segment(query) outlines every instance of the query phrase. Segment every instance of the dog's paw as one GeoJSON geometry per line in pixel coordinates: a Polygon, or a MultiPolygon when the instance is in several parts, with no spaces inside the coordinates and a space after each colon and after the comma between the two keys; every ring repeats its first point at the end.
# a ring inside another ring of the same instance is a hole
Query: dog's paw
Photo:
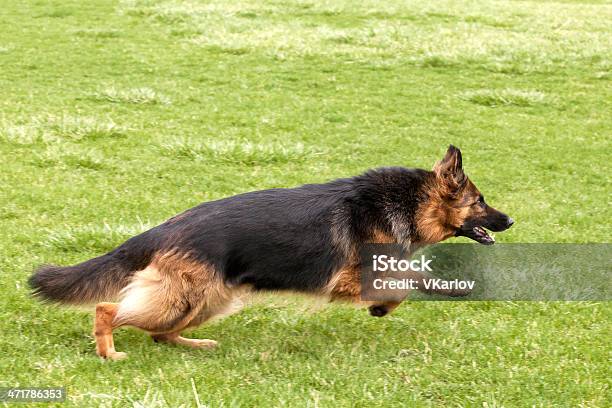
{"type": "Polygon", "coordinates": [[[189,339],[189,343],[187,344],[189,347],[205,349],[211,349],[216,347],[218,343],[214,340],[206,339],[189,339]]]}
{"type": "Polygon", "coordinates": [[[115,361],[122,360],[126,358],[127,358],[127,353],[123,352],[118,352],[114,351],[106,354],[105,356],[100,356],[104,359],[110,361],[115,361]]]}
{"type": "Polygon", "coordinates": [[[376,317],[382,317],[388,314],[389,310],[388,309],[385,305],[373,305],[368,308],[369,310],[370,315],[376,317]]]}

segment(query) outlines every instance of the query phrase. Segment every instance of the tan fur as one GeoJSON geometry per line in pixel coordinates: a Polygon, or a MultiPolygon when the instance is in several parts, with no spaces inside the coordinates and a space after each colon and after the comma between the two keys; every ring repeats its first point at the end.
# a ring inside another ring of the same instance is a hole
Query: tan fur
{"type": "Polygon", "coordinates": [[[379,229],[373,229],[371,238],[369,242],[371,243],[382,244],[388,244],[397,243],[396,239],[392,235],[385,232],[379,229]]]}
{"type": "Polygon", "coordinates": [[[122,298],[119,304],[101,303],[96,307],[96,325],[95,332],[98,354],[103,357],[113,358],[115,352],[112,337],[112,329],[124,326],[133,326],[149,332],[158,340],[193,346],[198,344],[210,346],[214,343],[210,340],[204,342],[194,341],[180,337],[180,331],[188,327],[194,327],[210,319],[231,309],[237,290],[226,286],[212,266],[192,259],[189,254],[171,251],[163,254],[158,254],[147,268],[136,273],[131,282],[121,293],[122,298]]]}
{"type": "MultiPolygon", "coordinates": [[[[347,265],[339,269],[332,277],[324,289],[323,294],[329,296],[331,301],[340,300],[344,300],[354,302],[360,302],[361,288],[359,262],[359,258],[356,252],[352,251],[348,257],[350,260],[347,265]]],[[[394,237],[378,228],[374,228],[371,233],[369,243],[389,244],[397,242],[394,237]]]]}
{"type": "Polygon", "coordinates": [[[351,265],[348,265],[340,269],[329,282],[323,292],[329,296],[331,301],[341,300],[353,302],[359,302],[361,294],[360,269],[359,264],[355,264],[351,265]]]}
{"type": "Polygon", "coordinates": [[[126,355],[125,353],[117,352],[114,347],[114,342],[112,334],[113,326],[113,321],[116,315],[118,308],[118,304],[105,302],[97,304],[96,308],[96,313],[94,319],[94,328],[93,332],[96,342],[96,353],[103,358],[109,358],[115,360],[123,359],[126,355]]]}
{"type": "Polygon", "coordinates": [[[330,301],[340,301],[352,303],[361,306],[373,306],[384,307],[389,313],[396,309],[401,303],[396,301],[380,302],[382,301],[364,301],[361,297],[361,272],[359,266],[349,266],[341,269],[327,285],[326,290],[329,295],[330,301]]]}
{"type": "Polygon", "coordinates": [[[427,183],[427,194],[429,198],[418,207],[416,215],[417,228],[422,244],[433,244],[452,237],[457,229],[462,225],[467,218],[479,215],[480,207],[470,205],[479,198],[480,193],[473,183],[465,176],[462,187],[457,191],[452,191],[453,186],[449,184],[434,171],[435,178],[427,183]]]}
{"type": "Polygon", "coordinates": [[[174,333],[169,333],[154,335],[151,337],[157,342],[161,342],[181,345],[193,348],[213,348],[217,345],[217,341],[206,339],[190,339],[180,336],[180,332],[172,332],[174,333]]]}

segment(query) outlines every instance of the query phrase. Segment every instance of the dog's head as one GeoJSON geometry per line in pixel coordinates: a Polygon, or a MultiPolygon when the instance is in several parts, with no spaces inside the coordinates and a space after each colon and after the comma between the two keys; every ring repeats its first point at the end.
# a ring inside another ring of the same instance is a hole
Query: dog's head
{"type": "Polygon", "coordinates": [[[481,193],[465,174],[462,165],[462,156],[459,149],[451,145],[444,158],[433,167],[432,180],[427,186],[427,198],[420,207],[418,223],[420,234],[426,242],[438,242],[453,236],[464,236],[485,245],[492,245],[495,241],[485,230],[497,232],[503,231],[511,227],[514,222],[512,218],[488,205],[481,193]]]}

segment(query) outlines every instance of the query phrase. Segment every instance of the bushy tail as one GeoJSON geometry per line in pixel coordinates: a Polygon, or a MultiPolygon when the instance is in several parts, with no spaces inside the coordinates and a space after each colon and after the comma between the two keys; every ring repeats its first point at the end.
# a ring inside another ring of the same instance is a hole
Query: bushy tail
{"type": "Polygon", "coordinates": [[[103,300],[111,300],[116,297],[120,290],[128,284],[131,276],[136,271],[128,260],[120,257],[112,252],[73,266],[64,267],[45,265],[37,269],[29,279],[29,283],[33,290],[34,294],[46,300],[70,304],[85,304],[103,300]]]}

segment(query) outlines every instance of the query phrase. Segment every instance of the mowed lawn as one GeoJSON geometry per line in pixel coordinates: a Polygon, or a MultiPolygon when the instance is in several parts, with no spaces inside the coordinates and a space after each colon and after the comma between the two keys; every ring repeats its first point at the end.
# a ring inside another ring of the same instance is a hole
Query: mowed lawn
{"type": "Polygon", "coordinates": [[[257,189],[292,186],[354,175],[372,167],[395,165],[430,168],[451,142],[462,149],[466,171],[493,205],[515,217],[516,226],[497,236],[497,242],[610,242],[612,6],[602,1],[166,1],[1,1],[0,16],[0,386],[66,386],[69,405],[169,407],[288,406],[334,407],[409,406],[563,406],[610,407],[611,307],[607,302],[413,302],[382,319],[371,318],[366,311],[343,305],[321,306],[292,298],[254,304],[238,314],[194,331],[191,336],[219,340],[218,350],[200,351],[155,344],[144,333],[124,328],[115,335],[116,348],[129,354],[124,362],[103,362],[94,354],[90,312],[44,305],[30,298],[25,279],[41,263],[72,264],[103,253],[132,236],[197,203],[257,189]]]}

